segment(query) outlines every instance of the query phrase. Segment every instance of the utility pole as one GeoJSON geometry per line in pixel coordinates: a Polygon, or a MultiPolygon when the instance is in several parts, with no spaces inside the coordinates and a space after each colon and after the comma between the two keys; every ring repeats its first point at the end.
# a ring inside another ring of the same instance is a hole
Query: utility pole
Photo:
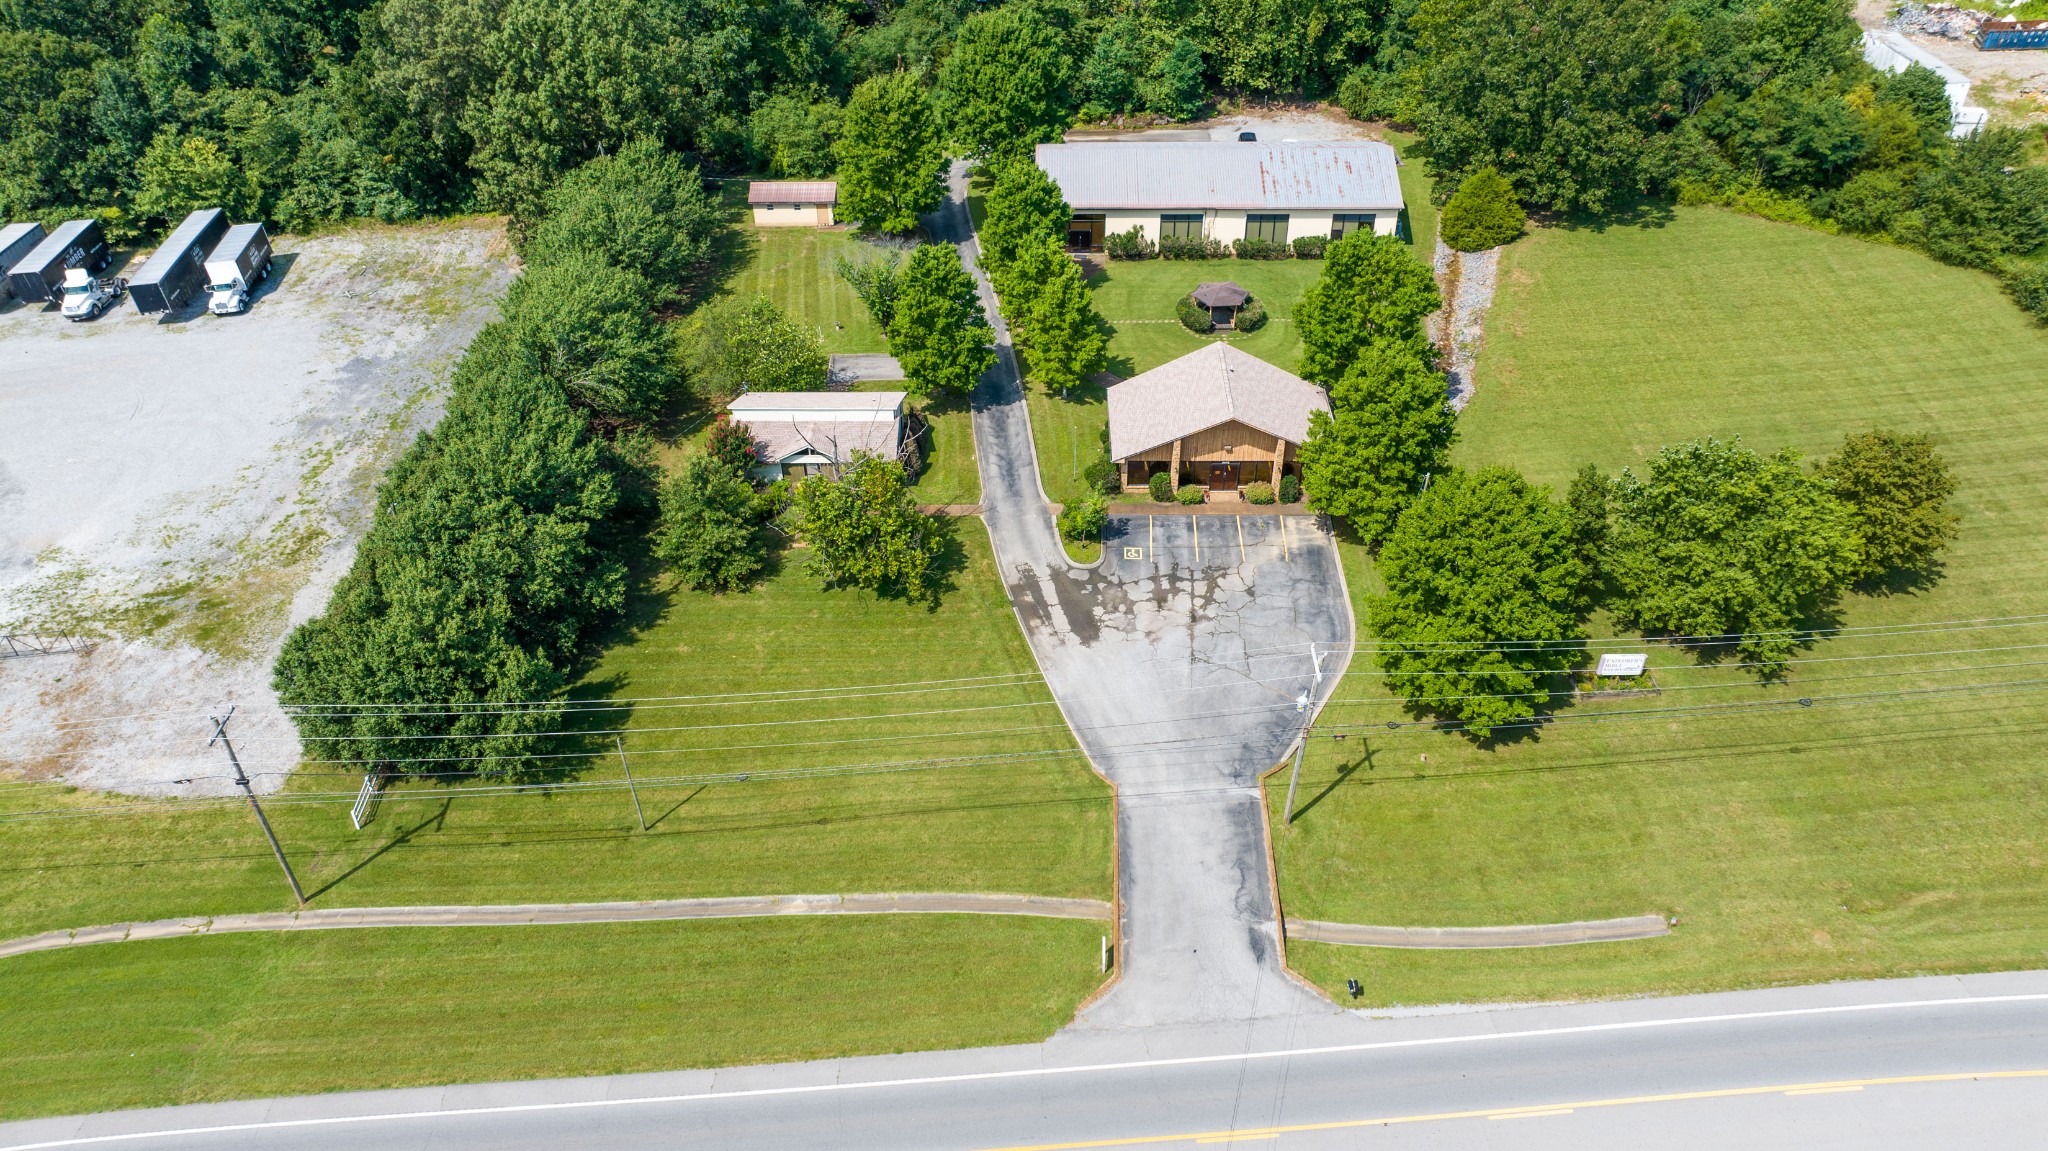
{"type": "Polygon", "coordinates": [[[1294,803],[1308,735],[1308,730],[1304,729],[1296,744],[1288,794],[1285,805],[1285,824],[1291,824],[1294,818],[1294,803]]]}
{"type": "Polygon", "coordinates": [[[236,783],[241,787],[288,880],[298,906],[303,907],[306,901],[303,891],[261,807],[228,737],[226,728],[235,711],[235,706],[231,706],[226,716],[211,717],[215,725],[215,734],[208,747],[218,743],[225,748],[234,770],[236,783]]]}
{"type": "Polygon", "coordinates": [[[637,788],[633,781],[627,759],[623,750],[622,735],[615,732],[615,746],[633,801],[642,831],[648,830],[641,803],[637,794],[637,788]]]}

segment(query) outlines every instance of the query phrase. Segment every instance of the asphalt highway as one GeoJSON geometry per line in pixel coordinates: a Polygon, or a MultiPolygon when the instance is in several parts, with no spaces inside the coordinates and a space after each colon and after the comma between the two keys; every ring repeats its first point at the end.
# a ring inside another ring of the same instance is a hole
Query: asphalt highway
{"type": "Polygon", "coordinates": [[[0,1126],[0,1149],[104,1147],[314,1151],[608,1148],[842,1148],[903,1151],[1252,1145],[1277,1148],[1432,1147],[2037,1147],[2048,1141],[2048,972],[1819,986],[1694,997],[1372,1019],[1348,1015],[1110,1034],[1068,1032],[1043,1045],[757,1068],[329,1096],[134,1112],[0,1126]]]}

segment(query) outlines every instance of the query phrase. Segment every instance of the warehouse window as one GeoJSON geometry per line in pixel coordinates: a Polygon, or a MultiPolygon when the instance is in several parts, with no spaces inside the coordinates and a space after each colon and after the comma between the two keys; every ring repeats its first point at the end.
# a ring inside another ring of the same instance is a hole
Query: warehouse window
{"type": "Polygon", "coordinates": [[[1160,238],[1195,238],[1204,235],[1204,217],[1202,213],[1171,213],[1160,215],[1160,238]]]}
{"type": "Polygon", "coordinates": [[[1282,244],[1288,243],[1288,226],[1289,216],[1285,214],[1248,214],[1246,218],[1246,239],[1282,244]]]}
{"type": "Polygon", "coordinates": [[[1355,231],[1374,232],[1376,215],[1372,213],[1340,213],[1333,216],[1330,238],[1335,241],[1355,231]]]}

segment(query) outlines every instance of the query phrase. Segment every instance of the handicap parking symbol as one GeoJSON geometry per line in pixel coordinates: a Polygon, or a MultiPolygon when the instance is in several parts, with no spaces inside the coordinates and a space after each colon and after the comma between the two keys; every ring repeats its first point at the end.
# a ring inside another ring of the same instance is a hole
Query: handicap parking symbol
{"type": "Polygon", "coordinates": [[[1123,558],[1130,560],[1138,560],[1143,558],[1143,548],[1139,547],[1127,547],[1123,547],[1123,558]]]}

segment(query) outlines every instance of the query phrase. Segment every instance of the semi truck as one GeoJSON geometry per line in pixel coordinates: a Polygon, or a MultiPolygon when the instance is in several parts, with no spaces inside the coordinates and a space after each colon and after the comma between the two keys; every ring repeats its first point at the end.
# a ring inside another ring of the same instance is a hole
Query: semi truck
{"type": "Polygon", "coordinates": [[[129,296],[139,311],[146,315],[175,311],[192,298],[206,283],[205,260],[227,229],[226,213],[217,208],[195,210],[187,216],[128,283],[129,296]]]}
{"type": "Polygon", "coordinates": [[[0,303],[4,303],[14,296],[10,277],[6,274],[45,238],[46,233],[40,223],[11,223],[0,229],[0,303]]]}
{"type": "Polygon", "coordinates": [[[9,269],[8,279],[15,295],[27,302],[48,302],[59,298],[67,271],[76,268],[95,276],[111,262],[112,256],[99,223],[94,220],[75,220],[66,222],[50,233],[16,265],[9,269]]]}
{"type": "Polygon", "coordinates": [[[73,268],[66,272],[60,312],[71,321],[80,322],[94,319],[119,300],[126,287],[126,281],[118,278],[103,279],[94,277],[81,268],[73,268]]]}
{"type": "Polygon", "coordinates": [[[272,250],[266,231],[261,223],[246,223],[231,227],[206,259],[204,265],[211,295],[208,309],[215,315],[237,314],[248,310],[252,290],[268,275],[272,250]]]}

